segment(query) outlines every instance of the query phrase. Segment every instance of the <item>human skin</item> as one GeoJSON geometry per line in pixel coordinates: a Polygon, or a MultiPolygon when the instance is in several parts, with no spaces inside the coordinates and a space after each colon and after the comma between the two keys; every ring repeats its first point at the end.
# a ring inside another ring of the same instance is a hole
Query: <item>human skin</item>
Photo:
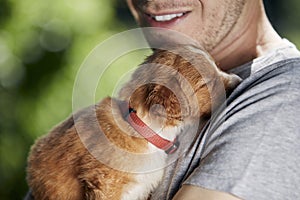
{"type": "Polygon", "coordinates": [[[224,70],[228,70],[245,63],[259,56],[263,55],[279,43],[282,42],[281,39],[271,26],[266,16],[262,0],[191,0],[187,1],[177,0],[127,0],[130,9],[138,24],[143,27],[160,27],[178,31],[185,34],[198,41],[212,56],[220,68],[224,70]],[[159,22],[153,19],[153,16],[159,16],[169,14],[178,14],[185,13],[184,15],[169,21],[159,22]]]}
{"type": "MultiPolygon", "coordinates": [[[[156,27],[165,28],[177,31],[187,35],[196,40],[210,53],[220,68],[226,71],[241,65],[250,61],[257,57],[265,55],[269,51],[281,44],[282,40],[273,28],[266,15],[262,0],[191,0],[187,1],[177,0],[127,0],[128,5],[137,23],[142,27],[156,27]]],[[[188,185],[183,185],[174,198],[176,200],[191,200],[195,199],[218,200],[235,200],[239,197],[219,191],[215,191],[188,185]]]]}

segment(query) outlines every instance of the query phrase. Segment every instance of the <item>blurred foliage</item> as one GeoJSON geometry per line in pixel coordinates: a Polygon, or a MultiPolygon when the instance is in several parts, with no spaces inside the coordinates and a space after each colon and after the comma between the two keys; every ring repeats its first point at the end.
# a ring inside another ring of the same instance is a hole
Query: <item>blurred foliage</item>
{"type": "MultiPolygon", "coordinates": [[[[30,147],[37,137],[49,131],[51,127],[68,116],[72,111],[72,90],[77,71],[87,54],[100,42],[119,32],[136,26],[127,8],[124,0],[101,1],[97,0],[51,0],[38,1],[30,0],[0,0],[0,199],[7,200],[22,199],[28,189],[26,184],[25,177],[26,158],[30,147]]],[[[266,0],[268,13],[277,31],[283,36],[300,46],[300,31],[299,26],[300,12],[300,0],[266,0]]],[[[118,68],[114,67],[106,73],[102,85],[106,86],[99,89],[98,99],[111,93],[113,83],[121,73],[118,68]]],[[[143,60],[145,52],[137,52],[127,58],[123,58],[114,64],[130,69],[143,60]]]]}

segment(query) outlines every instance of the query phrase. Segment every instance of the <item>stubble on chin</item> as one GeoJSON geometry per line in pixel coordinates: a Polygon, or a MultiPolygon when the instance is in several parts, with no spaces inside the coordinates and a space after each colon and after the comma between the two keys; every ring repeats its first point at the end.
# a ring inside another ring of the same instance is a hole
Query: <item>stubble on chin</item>
{"type": "MultiPolygon", "coordinates": [[[[209,24],[205,27],[204,27],[201,41],[202,45],[206,48],[206,50],[210,52],[211,51],[217,47],[219,43],[230,34],[234,27],[237,23],[242,13],[246,3],[246,0],[224,0],[228,6],[225,13],[223,18],[222,18],[217,27],[214,23],[209,24]]],[[[221,19],[216,19],[212,18],[216,15],[212,15],[211,23],[212,22],[216,22],[216,23],[221,19]]],[[[216,9],[214,12],[218,12],[216,9]]]]}

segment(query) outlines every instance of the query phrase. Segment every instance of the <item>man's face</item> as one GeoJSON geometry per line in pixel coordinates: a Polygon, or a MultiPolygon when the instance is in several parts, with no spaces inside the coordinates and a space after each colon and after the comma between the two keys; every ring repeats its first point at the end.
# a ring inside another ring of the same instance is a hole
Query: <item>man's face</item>
{"type": "Polygon", "coordinates": [[[213,50],[230,32],[240,17],[247,0],[126,0],[138,24],[143,27],[155,27],[166,28],[181,32],[191,37],[199,42],[209,51],[213,50]]]}

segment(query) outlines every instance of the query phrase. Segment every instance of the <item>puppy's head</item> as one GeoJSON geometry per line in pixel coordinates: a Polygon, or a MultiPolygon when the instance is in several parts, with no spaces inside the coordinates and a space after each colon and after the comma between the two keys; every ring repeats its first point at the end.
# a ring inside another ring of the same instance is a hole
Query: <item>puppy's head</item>
{"type": "Polygon", "coordinates": [[[140,117],[148,116],[153,120],[164,126],[172,126],[176,125],[185,119],[206,119],[210,117],[212,111],[212,107],[216,107],[222,103],[226,97],[240,82],[240,78],[235,75],[228,74],[223,72],[218,69],[208,54],[202,49],[191,46],[183,46],[179,47],[173,47],[167,50],[155,50],[153,54],[135,71],[130,82],[121,90],[120,95],[123,99],[129,101],[130,106],[135,109],[140,117]]]}

